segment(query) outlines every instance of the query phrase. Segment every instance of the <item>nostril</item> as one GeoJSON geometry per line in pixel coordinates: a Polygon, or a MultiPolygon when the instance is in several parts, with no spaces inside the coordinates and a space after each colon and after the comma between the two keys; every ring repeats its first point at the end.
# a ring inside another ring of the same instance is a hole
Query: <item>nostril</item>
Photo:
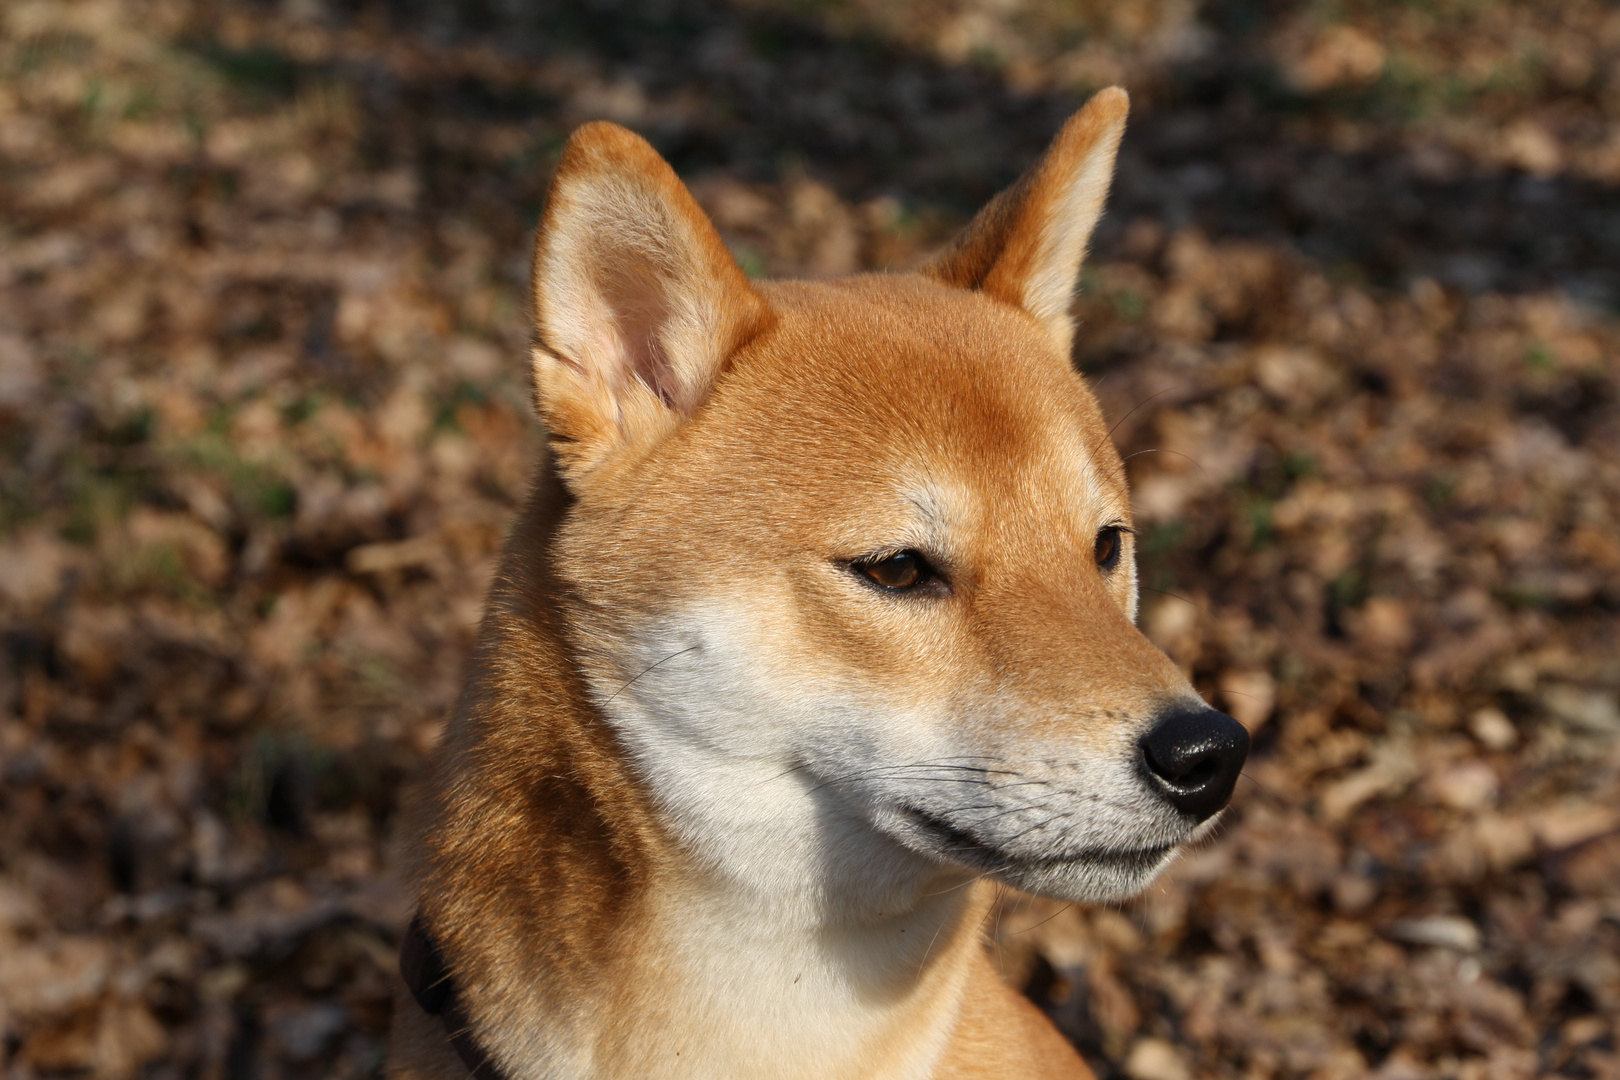
{"type": "Polygon", "coordinates": [[[1209,740],[1195,738],[1191,740],[1180,738],[1181,732],[1168,732],[1157,729],[1144,743],[1144,754],[1153,772],[1166,781],[1178,787],[1198,787],[1212,780],[1220,771],[1221,756],[1217,749],[1206,744],[1209,740]]]}
{"type": "Polygon", "coordinates": [[[1191,768],[1176,780],[1182,787],[1202,786],[1212,780],[1219,771],[1219,762],[1215,757],[1206,755],[1198,758],[1191,768]]]}
{"type": "Polygon", "coordinates": [[[1164,797],[1181,811],[1202,820],[1217,812],[1228,801],[1249,749],[1248,731],[1229,717],[1211,708],[1179,708],[1161,717],[1150,732],[1142,740],[1141,749],[1146,770],[1164,797]]]}

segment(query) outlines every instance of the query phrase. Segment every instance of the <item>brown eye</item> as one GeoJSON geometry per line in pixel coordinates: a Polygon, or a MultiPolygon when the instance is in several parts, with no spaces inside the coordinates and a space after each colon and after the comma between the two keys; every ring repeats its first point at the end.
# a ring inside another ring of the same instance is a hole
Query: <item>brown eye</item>
{"type": "Polygon", "coordinates": [[[856,563],[852,567],[873,584],[889,590],[907,590],[923,583],[931,576],[931,570],[925,559],[916,551],[906,550],[874,560],[856,563]]]}
{"type": "Polygon", "coordinates": [[[1122,550],[1122,528],[1118,526],[1108,526],[1098,531],[1094,546],[1094,558],[1098,567],[1105,572],[1112,570],[1117,564],[1122,550]]]}

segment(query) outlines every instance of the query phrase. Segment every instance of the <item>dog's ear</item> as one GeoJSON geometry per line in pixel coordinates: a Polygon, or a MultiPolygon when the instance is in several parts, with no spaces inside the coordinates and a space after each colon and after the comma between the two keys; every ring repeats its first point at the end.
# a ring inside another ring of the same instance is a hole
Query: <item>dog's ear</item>
{"type": "Polygon", "coordinates": [[[597,121],[580,128],[566,144],[538,231],[532,278],[535,345],[532,351],[535,403],[548,428],[563,477],[572,487],[618,449],[652,444],[700,406],[726,359],[762,327],[768,312],[699,206],[666,162],[642,138],[617,125],[597,121]]]}
{"type": "Polygon", "coordinates": [[[924,268],[924,272],[950,285],[977,290],[1026,311],[1046,327],[1066,356],[1073,338],[1071,305],[1086,247],[1102,211],[1128,109],[1128,97],[1123,89],[1114,86],[1098,92],[1064,126],[1040,161],[1017,182],[987,205],[949,248],[924,268]]]}

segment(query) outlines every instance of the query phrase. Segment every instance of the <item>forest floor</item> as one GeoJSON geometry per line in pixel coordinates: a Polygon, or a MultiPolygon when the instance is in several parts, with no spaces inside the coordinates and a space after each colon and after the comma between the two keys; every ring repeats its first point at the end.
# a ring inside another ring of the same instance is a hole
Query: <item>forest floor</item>
{"type": "Polygon", "coordinates": [[[1086,275],[1078,351],[1130,459],[1143,550],[1144,627],[1256,741],[1224,832],[1132,905],[1084,911],[1010,898],[995,927],[1004,969],[1057,1019],[1102,1077],[1620,1078],[1620,8],[1597,0],[1361,0],[1104,5],[1090,0],[598,0],[208,3],[203,0],[10,0],[0,8],[0,1076],[244,1080],[378,1075],[407,899],[388,873],[399,788],[435,742],[456,692],[497,550],[538,444],[523,373],[528,243],[560,145],[573,125],[602,116],[637,127],[671,158],[751,274],[826,275],[915,265],[1028,162],[1091,88],[1123,81],[1136,104],[1112,199],[1086,275]]]}

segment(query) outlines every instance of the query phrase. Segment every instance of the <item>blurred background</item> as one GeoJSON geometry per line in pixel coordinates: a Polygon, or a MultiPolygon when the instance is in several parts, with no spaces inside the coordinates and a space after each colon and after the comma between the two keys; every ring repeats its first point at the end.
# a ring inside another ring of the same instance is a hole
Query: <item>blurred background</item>
{"type": "Polygon", "coordinates": [[[1104,1079],[1620,1077],[1620,8],[1608,0],[379,0],[7,0],[0,8],[0,1076],[252,1080],[378,1076],[406,899],[387,874],[399,787],[435,741],[454,696],[498,546],[537,445],[522,369],[530,234],[565,134],[592,117],[634,126],[671,158],[750,274],[813,275],[914,266],[1028,163],[1089,90],[1118,81],[1135,100],[1112,200],[1085,277],[1076,361],[1095,383],[1131,468],[1143,547],[1144,627],[1257,742],[1223,835],[1128,907],[1082,911],[1009,899],[995,926],[1005,972],[1049,1010],[1104,1079]]]}

